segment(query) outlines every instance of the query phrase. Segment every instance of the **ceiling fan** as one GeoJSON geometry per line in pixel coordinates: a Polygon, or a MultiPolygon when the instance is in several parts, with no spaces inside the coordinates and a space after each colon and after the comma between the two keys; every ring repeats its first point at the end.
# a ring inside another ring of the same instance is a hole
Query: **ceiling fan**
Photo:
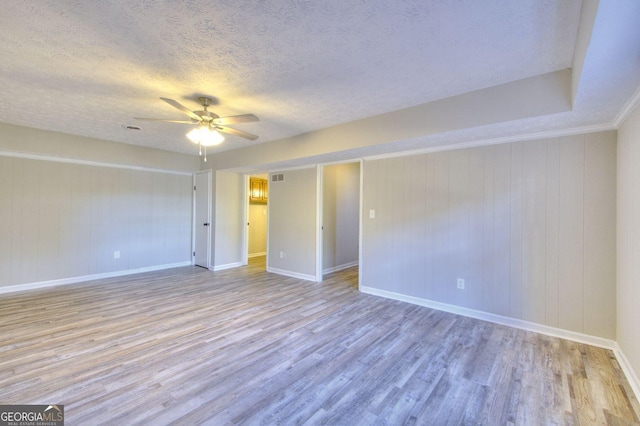
{"type": "MultiPolygon", "coordinates": [[[[218,145],[225,139],[219,132],[229,134],[251,140],[256,140],[259,136],[227,126],[233,124],[259,121],[258,117],[252,114],[246,114],[223,117],[209,111],[208,108],[212,103],[212,99],[205,97],[199,97],[198,99],[204,109],[200,111],[192,111],[178,102],[171,99],[160,97],[160,99],[184,113],[191,119],[189,120],[177,120],[133,117],[137,120],[197,125],[199,126],[192,130],[186,135],[192,142],[205,147],[205,162],[206,160],[206,146],[218,145]]],[[[202,150],[200,147],[200,155],[202,155],[202,150]]]]}

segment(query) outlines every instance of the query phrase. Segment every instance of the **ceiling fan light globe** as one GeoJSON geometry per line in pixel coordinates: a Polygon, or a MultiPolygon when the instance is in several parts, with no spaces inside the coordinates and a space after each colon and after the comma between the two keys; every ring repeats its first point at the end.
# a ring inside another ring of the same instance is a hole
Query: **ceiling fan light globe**
{"type": "Polygon", "coordinates": [[[187,138],[195,144],[199,144],[199,140],[200,136],[199,132],[199,128],[195,128],[186,134],[187,138]]]}
{"type": "Polygon", "coordinates": [[[203,146],[212,146],[220,144],[224,141],[224,137],[220,133],[215,130],[205,126],[201,126],[192,130],[186,134],[187,138],[196,144],[199,144],[203,146]]]}
{"type": "Polygon", "coordinates": [[[205,130],[207,131],[202,132],[200,140],[200,144],[204,146],[213,146],[218,145],[224,141],[224,138],[218,131],[210,129],[205,130]]]}

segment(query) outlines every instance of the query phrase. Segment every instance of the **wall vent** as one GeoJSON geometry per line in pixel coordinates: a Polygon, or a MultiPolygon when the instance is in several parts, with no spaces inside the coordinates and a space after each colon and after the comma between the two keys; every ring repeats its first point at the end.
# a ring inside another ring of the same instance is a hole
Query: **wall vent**
{"type": "Polygon", "coordinates": [[[276,174],[272,174],[271,177],[271,182],[281,182],[285,180],[284,174],[282,173],[278,173],[276,174]]]}

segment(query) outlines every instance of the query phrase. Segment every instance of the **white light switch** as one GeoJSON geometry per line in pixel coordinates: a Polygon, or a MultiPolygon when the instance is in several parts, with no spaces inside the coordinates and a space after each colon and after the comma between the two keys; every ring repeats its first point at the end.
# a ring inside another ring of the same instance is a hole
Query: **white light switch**
{"type": "Polygon", "coordinates": [[[370,211],[369,209],[369,218],[371,219],[375,218],[375,210],[371,209],[370,211]]]}

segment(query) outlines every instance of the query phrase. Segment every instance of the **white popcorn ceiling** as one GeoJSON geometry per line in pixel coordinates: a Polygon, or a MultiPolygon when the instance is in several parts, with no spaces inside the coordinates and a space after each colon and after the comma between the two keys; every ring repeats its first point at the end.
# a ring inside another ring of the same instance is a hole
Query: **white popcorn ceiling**
{"type": "MultiPolygon", "coordinates": [[[[193,154],[197,151],[183,135],[191,128],[187,125],[135,121],[134,116],[185,120],[185,116],[158,98],[172,98],[195,110],[200,109],[195,98],[204,95],[215,98],[212,110],[221,116],[252,113],[261,118],[259,123],[238,124],[234,127],[261,136],[255,143],[231,136],[212,152],[262,143],[475,90],[571,67],[582,6],[581,0],[460,0],[456,1],[396,0],[361,1],[343,0],[308,1],[298,0],[255,1],[245,0],[100,0],[12,0],[3,2],[0,17],[0,122],[8,123],[193,154]],[[142,131],[124,130],[125,125],[141,126],[142,131]]],[[[579,120],[603,119],[589,110],[579,120]]],[[[619,102],[608,109],[620,108],[619,102]]]]}

